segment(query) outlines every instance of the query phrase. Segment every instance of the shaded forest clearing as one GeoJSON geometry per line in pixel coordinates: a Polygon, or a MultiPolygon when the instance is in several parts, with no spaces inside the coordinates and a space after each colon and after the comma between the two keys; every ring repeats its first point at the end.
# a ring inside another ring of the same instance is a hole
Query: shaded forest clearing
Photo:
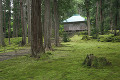
{"type": "Polygon", "coordinates": [[[0,0],[0,80],[120,80],[120,22],[120,0],[0,0]],[[75,35],[71,35],[71,33],[74,34],[75,35]],[[61,43],[61,38],[63,40],[61,43]]]}
{"type": "Polygon", "coordinates": [[[120,80],[120,69],[119,71],[120,63],[120,43],[118,42],[99,42],[95,40],[90,40],[86,41],[84,40],[80,40],[83,38],[80,36],[76,35],[72,37],[70,42],[65,42],[67,43],[61,42],[62,46],[58,47],[55,47],[53,46],[54,51],[50,51],[43,55],[41,57],[39,60],[34,58],[30,58],[28,54],[28,56],[16,57],[12,59],[0,62],[0,80],[41,80],[120,80]],[[86,67],[82,65],[83,62],[87,54],[93,54],[98,57],[106,57],[112,64],[111,66],[107,66],[99,69],[86,67]]]}

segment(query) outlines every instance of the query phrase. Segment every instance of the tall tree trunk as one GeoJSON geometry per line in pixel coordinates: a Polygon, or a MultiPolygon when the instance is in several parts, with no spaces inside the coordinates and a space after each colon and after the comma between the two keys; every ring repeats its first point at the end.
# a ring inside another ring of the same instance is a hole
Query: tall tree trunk
{"type": "Polygon", "coordinates": [[[20,0],[21,13],[21,19],[22,31],[22,44],[20,45],[24,46],[26,43],[26,42],[25,29],[24,22],[24,18],[23,5],[23,0],[20,0]]]}
{"type": "Polygon", "coordinates": [[[10,43],[11,31],[11,14],[9,12],[9,17],[8,30],[8,35],[9,45],[12,43],[10,43]]]}
{"type": "Polygon", "coordinates": [[[45,50],[51,50],[51,46],[50,33],[50,25],[51,27],[50,22],[51,24],[50,19],[51,21],[50,13],[51,15],[50,10],[50,0],[45,0],[45,9],[44,22],[44,44],[45,50]]]}
{"type": "Polygon", "coordinates": [[[48,45],[50,50],[52,50],[51,41],[51,39],[52,35],[51,37],[52,33],[51,35],[52,29],[52,16],[50,16],[50,26],[48,28],[48,45]]]}
{"type": "Polygon", "coordinates": [[[119,31],[119,35],[120,33],[120,0],[118,2],[118,13],[119,17],[118,19],[119,31]]]}
{"type": "Polygon", "coordinates": [[[87,11],[87,18],[88,30],[88,35],[89,37],[91,33],[90,24],[90,18],[89,11],[87,11]]]}
{"type": "Polygon", "coordinates": [[[18,22],[19,10],[19,1],[17,0],[13,0],[13,13],[14,11],[13,16],[13,37],[18,37],[18,32],[17,34],[18,28],[18,22]]]}
{"type": "Polygon", "coordinates": [[[27,2],[28,15],[28,43],[32,42],[31,41],[31,0],[27,0],[28,4],[27,2]]]}
{"type": "Polygon", "coordinates": [[[42,30],[41,19],[41,0],[32,0],[32,9],[31,24],[31,35],[32,33],[31,38],[32,36],[31,41],[31,48],[33,58],[34,57],[38,57],[36,58],[40,57],[41,54],[44,53],[43,42],[42,30]]]}
{"type": "Polygon", "coordinates": [[[116,28],[117,26],[117,16],[118,18],[117,12],[115,16],[115,21],[114,32],[114,36],[118,35],[117,34],[116,28]]]}
{"type": "Polygon", "coordinates": [[[113,19],[112,6],[112,0],[110,3],[110,28],[113,34],[113,19]]]}
{"type": "Polygon", "coordinates": [[[21,18],[20,20],[21,12],[20,5],[20,1],[18,1],[18,13],[17,20],[18,18],[17,22],[18,26],[17,27],[17,31],[19,32],[16,32],[17,37],[19,37],[20,25],[21,18]]]}
{"type": "MultiPolygon", "coordinates": [[[[25,35],[25,39],[27,37],[27,16],[26,11],[27,13],[26,5],[26,1],[28,0],[24,0],[23,5],[23,13],[24,23],[25,35]]],[[[26,41],[27,40],[25,40],[25,41],[26,41]]]]}
{"type": "Polygon", "coordinates": [[[2,9],[3,11],[2,6],[2,0],[0,0],[0,46],[5,46],[4,39],[3,26],[3,18],[2,20],[3,14],[3,13],[2,9]]]}
{"type": "Polygon", "coordinates": [[[12,43],[10,43],[11,31],[11,2],[9,2],[9,16],[8,29],[8,35],[9,45],[12,43]]]}
{"type": "MultiPolygon", "coordinates": [[[[119,17],[118,21],[119,25],[119,35],[120,33],[120,7],[119,7],[118,11],[119,9],[119,17]]],[[[120,5],[120,1],[119,0],[119,5],[120,5]]]]}
{"type": "Polygon", "coordinates": [[[17,20],[18,18],[17,23],[16,33],[16,37],[19,37],[18,32],[19,34],[20,22],[20,12],[18,12],[17,20]]]}
{"type": "Polygon", "coordinates": [[[99,4],[97,0],[96,5],[96,32],[98,36],[99,32],[99,25],[98,18],[99,8],[99,4]]]}
{"type": "Polygon", "coordinates": [[[54,0],[54,16],[55,28],[55,46],[59,46],[59,20],[58,13],[57,8],[58,10],[57,5],[57,0],[54,0]]]}
{"type": "Polygon", "coordinates": [[[100,0],[100,23],[101,33],[103,36],[104,32],[103,21],[103,17],[102,4],[102,0],[100,0]]]}
{"type": "Polygon", "coordinates": [[[16,15],[14,13],[13,18],[13,37],[16,37],[16,15]]]}
{"type": "Polygon", "coordinates": [[[88,32],[88,36],[92,35],[91,34],[90,21],[90,14],[89,9],[90,1],[89,0],[85,0],[86,11],[87,15],[87,20],[88,32]]]}
{"type": "Polygon", "coordinates": [[[117,29],[116,29],[118,26],[118,2],[120,1],[116,0],[115,0],[116,4],[115,5],[116,9],[115,10],[115,21],[114,32],[114,36],[118,35],[117,34],[117,29]]]}
{"type": "MultiPolygon", "coordinates": [[[[18,21],[18,17],[16,16],[17,21],[16,22],[15,27],[16,25],[16,29],[15,32],[16,30],[15,36],[18,37],[18,29],[19,25],[18,21]]],[[[18,15],[19,17],[19,14],[18,15]]]]}
{"type": "Polygon", "coordinates": [[[4,31],[3,29],[4,33],[4,37],[6,37],[6,21],[5,16],[6,18],[5,13],[6,15],[5,4],[5,0],[3,0],[4,6],[3,7],[4,11],[3,14],[4,12],[4,17],[3,21],[4,31]]]}

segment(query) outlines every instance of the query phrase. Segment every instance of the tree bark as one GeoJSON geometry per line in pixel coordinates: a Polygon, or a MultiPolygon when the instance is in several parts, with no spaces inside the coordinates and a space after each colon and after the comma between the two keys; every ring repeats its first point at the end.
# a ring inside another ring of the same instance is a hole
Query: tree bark
{"type": "Polygon", "coordinates": [[[118,12],[119,14],[118,9],[118,2],[120,1],[116,0],[116,4],[115,7],[116,7],[115,11],[116,9],[115,14],[115,21],[114,32],[114,36],[118,35],[117,34],[117,29],[116,29],[118,25],[118,12]]]}
{"type": "MultiPolygon", "coordinates": [[[[27,13],[26,4],[26,0],[24,0],[23,5],[23,13],[24,23],[25,35],[25,39],[27,37],[27,16],[26,11],[27,13]]],[[[26,41],[27,40],[25,40],[25,41],[26,41]]]]}
{"type": "Polygon", "coordinates": [[[51,15],[50,10],[50,0],[45,0],[45,9],[44,22],[44,44],[45,50],[51,50],[51,38],[50,40],[51,36],[50,38],[50,31],[51,23],[51,19],[50,15],[51,17],[50,13],[51,15]]]}
{"type": "MultiPolygon", "coordinates": [[[[18,17],[16,15],[16,19],[17,19],[15,26],[16,24],[16,30],[15,28],[16,34],[15,32],[15,37],[18,37],[18,29],[19,25],[18,21],[18,17]],[[17,25],[17,23],[18,23],[18,24],[17,25]]],[[[19,17],[19,14],[18,15],[19,17]]]]}
{"type": "Polygon", "coordinates": [[[13,0],[13,12],[14,10],[13,17],[13,37],[18,37],[18,28],[19,24],[18,23],[19,11],[19,1],[17,0],[13,0]]]}
{"type": "Polygon", "coordinates": [[[89,9],[90,1],[89,0],[85,0],[86,10],[87,16],[87,20],[88,32],[88,36],[92,35],[91,34],[90,21],[90,14],[89,9]]]}
{"type": "Polygon", "coordinates": [[[23,5],[23,0],[20,0],[21,13],[21,19],[22,31],[22,44],[20,45],[24,46],[26,43],[26,42],[25,29],[24,22],[24,18],[23,5]]]}
{"type": "Polygon", "coordinates": [[[87,11],[87,18],[88,30],[88,35],[89,37],[91,33],[90,24],[90,18],[89,11],[87,11]]]}
{"type": "Polygon", "coordinates": [[[102,0],[100,0],[100,23],[101,33],[103,36],[104,32],[103,21],[103,17],[102,4],[102,0]]]}
{"type": "Polygon", "coordinates": [[[11,2],[9,2],[9,8],[10,6],[9,13],[9,17],[8,30],[8,35],[9,45],[12,43],[10,43],[11,31],[11,2]]]}
{"type": "Polygon", "coordinates": [[[31,41],[31,0],[27,0],[28,4],[27,2],[28,15],[28,43],[32,42],[31,41]]]}
{"type": "Polygon", "coordinates": [[[4,13],[4,17],[3,21],[4,31],[3,29],[4,33],[4,37],[6,37],[6,20],[5,22],[6,18],[5,20],[6,15],[5,17],[6,12],[5,7],[5,0],[3,0],[4,6],[3,5],[4,13]]]}
{"type": "Polygon", "coordinates": [[[3,13],[2,9],[3,11],[2,6],[2,0],[0,0],[0,46],[5,46],[4,38],[3,27],[3,18],[2,20],[3,14],[3,13]]]}
{"type": "Polygon", "coordinates": [[[52,35],[51,37],[52,27],[52,16],[50,16],[50,26],[48,28],[48,44],[49,50],[52,50],[51,41],[51,39],[52,35]]]}
{"type": "MultiPolygon", "coordinates": [[[[120,33],[120,7],[119,7],[118,11],[119,9],[119,17],[118,21],[119,25],[119,35],[120,33]]],[[[120,5],[120,1],[119,0],[119,5],[120,5]]]]}
{"type": "MultiPolygon", "coordinates": [[[[15,23],[16,25],[16,20],[15,22],[16,18],[16,15],[14,14],[16,14],[14,10],[13,17],[13,37],[16,37],[16,27],[15,23]]],[[[16,6],[15,7],[16,3],[15,1],[17,0],[13,0],[13,5],[15,10],[16,6]]]]}
{"type": "Polygon", "coordinates": [[[58,10],[57,5],[57,0],[54,0],[54,16],[55,28],[55,46],[59,46],[59,20],[58,13],[57,8],[58,10]]]}
{"type": "Polygon", "coordinates": [[[20,5],[20,1],[18,1],[18,13],[17,20],[18,18],[17,25],[18,23],[17,30],[19,32],[16,32],[17,37],[19,37],[20,25],[21,18],[20,20],[21,12],[20,5]]]}
{"type": "Polygon", "coordinates": [[[42,30],[41,19],[41,0],[32,0],[32,9],[31,13],[32,11],[31,22],[31,35],[32,33],[31,38],[32,36],[31,41],[31,46],[32,56],[35,57],[39,58],[42,53],[44,53],[43,42],[42,30]]]}
{"type": "Polygon", "coordinates": [[[96,32],[98,36],[99,32],[99,27],[98,18],[99,8],[99,4],[97,0],[96,5],[96,32]]]}
{"type": "Polygon", "coordinates": [[[112,6],[112,0],[110,3],[110,20],[111,18],[110,23],[110,28],[113,34],[113,19],[112,6]]]}

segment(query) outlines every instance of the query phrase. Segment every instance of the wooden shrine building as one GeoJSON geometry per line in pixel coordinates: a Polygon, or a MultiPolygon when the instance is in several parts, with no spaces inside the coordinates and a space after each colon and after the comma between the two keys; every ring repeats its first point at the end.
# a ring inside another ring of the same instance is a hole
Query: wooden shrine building
{"type": "Polygon", "coordinates": [[[75,32],[80,31],[86,31],[87,29],[87,23],[85,19],[86,18],[84,18],[77,14],[78,15],[75,15],[71,17],[66,20],[63,21],[64,29],[65,32],[72,32],[75,31],[73,32],[77,31],[75,32]]]}

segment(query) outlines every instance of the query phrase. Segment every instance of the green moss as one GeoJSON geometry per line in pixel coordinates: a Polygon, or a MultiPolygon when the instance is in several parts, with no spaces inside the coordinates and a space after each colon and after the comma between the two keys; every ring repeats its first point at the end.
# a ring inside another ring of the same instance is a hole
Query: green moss
{"type": "Polygon", "coordinates": [[[90,40],[86,41],[80,39],[83,37],[79,36],[75,35],[75,36],[71,38],[71,42],[64,43],[63,42],[61,47],[54,47],[54,51],[49,52],[53,55],[46,55],[50,58],[45,58],[38,60],[28,57],[30,56],[17,57],[13,59],[0,62],[0,79],[3,80],[120,80],[120,43],[116,43],[108,42],[110,43],[103,42],[99,42],[94,40],[90,40]],[[83,67],[83,65],[81,65],[84,60],[84,59],[87,54],[92,54],[90,53],[94,54],[99,57],[106,57],[111,63],[112,61],[112,66],[105,67],[101,69],[99,69],[83,67]]]}
{"type": "MultiPolygon", "coordinates": [[[[9,52],[17,50],[28,47],[29,47],[31,46],[27,44],[24,46],[19,46],[21,45],[20,41],[22,41],[22,38],[20,37],[15,37],[17,38],[12,38],[10,39],[11,43],[10,41],[11,44],[9,46],[8,38],[5,38],[5,42],[6,46],[2,47],[1,45],[0,49],[0,53],[9,52]]],[[[28,41],[28,37],[27,40],[25,41],[28,41]]]]}

